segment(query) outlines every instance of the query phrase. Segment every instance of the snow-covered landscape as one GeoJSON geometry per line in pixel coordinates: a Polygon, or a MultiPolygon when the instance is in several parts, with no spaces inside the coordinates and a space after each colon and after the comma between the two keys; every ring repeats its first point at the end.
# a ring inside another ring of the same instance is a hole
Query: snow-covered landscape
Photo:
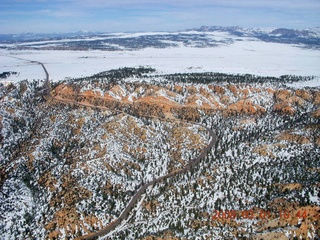
{"type": "Polygon", "coordinates": [[[209,72],[216,72],[236,74],[253,74],[261,76],[274,76],[278,77],[282,75],[315,76],[320,76],[320,51],[309,48],[302,44],[291,44],[263,41],[255,37],[246,35],[242,36],[233,35],[229,32],[219,31],[210,32],[191,31],[187,32],[166,33],[111,34],[106,37],[85,37],[59,40],[1,44],[3,48],[0,52],[0,72],[15,71],[21,73],[10,78],[15,81],[26,79],[37,79],[43,74],[40,66],[21,59],[37,61],[45,63],[50,73],[51,80],[56,81],[71,78],[90,76],[99,72],[125,67],[149,66],[154,68],[160,73],[209,72]],[[118,43],[118,48],[111,51],[107,49],[98,50],[72,51],[71,43],[78,42],[87,42],[94,47],[96,39],[108,40],[117,38],[118,40],[129,39],[135,43],[135,41],[142,42],[140,47],[135,48],[128,44],[122,46],[118,43]],[[52,43],[67,44],[63,50],[44,50],[53,47],[52,43]],[[148,40],[150,36],[157,36],[156,42],[152,45],[154,39],[148,40]],[[164,42],[169,45],[162,46],[157,42],[164,42]],[[144,41],[153,47],[145,46],[144,41]],[[173,40],[164,40],[169,38],[173,40]],[[38,45],[42,46],[37,49],[38,45]],[[15,50],[21,48],[23,50],[15,50]]]}
{"type": "Polygon", "coordinates": [[[96,33],[41,36],[37,35],[8,36],[0,42],[0,95],[0,239],[89,239],[94,233],[101,239],[318,239],[320,234],[320,180],[319,176],[320,164],[320,69],[319,30],[250,29],[214,27],[203,27],[177,32],[96,33]],[[138,199],[123,220],[119,218],[136,195],[138,199]],[[208,149],[213,139],[208,129],[216,134],[218,140],[208,149]],[[103,232],[105,228],[116,223],[116,228],[103,232]],[[252,210],[253,216],[245,215],[252,210]]]}

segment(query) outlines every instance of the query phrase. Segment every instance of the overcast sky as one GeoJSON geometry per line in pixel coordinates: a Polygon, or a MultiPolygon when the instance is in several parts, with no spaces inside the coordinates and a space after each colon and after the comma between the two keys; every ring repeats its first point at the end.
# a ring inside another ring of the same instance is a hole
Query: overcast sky
{"type": "Polygon", "coordinates": [[[129,31],[171,31],[188,29],[204,25],[213,26],[271,27],[308,28],[320,26],[320,0],[196,0],[94,0],[0,0],[0,33],[41,32],[70,32],[82,30],[112,32],[129,31]]]}

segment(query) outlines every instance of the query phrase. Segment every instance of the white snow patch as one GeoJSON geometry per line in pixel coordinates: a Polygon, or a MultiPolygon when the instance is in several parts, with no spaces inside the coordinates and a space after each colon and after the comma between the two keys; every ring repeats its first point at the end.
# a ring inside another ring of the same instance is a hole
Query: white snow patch
{"type": "MultiPolygon", "coordinates": [[[[313,79],[308,81],[294,82],[295,83],[285,84],[289,87],[297,88],[312,87],[320,87],[320,77],[317,77],[313,79]]],[[[320,60],[319,63],[320,65],[320,60]]]]}
{"type": "MultiPolygon", "coordinates": [[[[222,45],[218,47],[211,47],[198,48],[182,46],[162,49],[149,48],[133,51],[88,51],[20,50],[0,50],[0,72],[7,71],[15,71],[20,72],[20,76],[12,79],[14,81],[28,78],[32,79],[45,78],[44,73],[40,65],[34,64],[30,67],[22,66],[27,64],[21,60],[9,58],[12,57],[18,57],[31,60],[43,62],[46,66],[50,75],[50,79],[55,81],[67,78],[72,78],[84,76],[89,76],[102,71],[124,67],[128,67],[149,66],[157,69],[159,73],[196,72],[217,72],[241,74],[248,73],[263,76],[298,75],[309,76],[311,75],[320,77],[320,50],[303,49],[289,44],[270,43],[259,41],[252,41],[248,39],[243,41],[236,41],[232,44],[222,45]]],[[[319,84],[319,78],[317,78],[316,83],[319,84]]]]}
{"type": "Polygon", "coordinates": [[[198,100],[195,101],[197,105],[198,106],[202,106],[202,101],[198,99],[198,100]]]}

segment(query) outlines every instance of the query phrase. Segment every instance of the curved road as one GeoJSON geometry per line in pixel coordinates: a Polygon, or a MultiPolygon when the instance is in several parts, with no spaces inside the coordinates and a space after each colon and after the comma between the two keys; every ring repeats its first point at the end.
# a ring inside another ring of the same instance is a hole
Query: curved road
{"type": "MultiPolygon", "coordinates": [[[[101,236],[105,235],[116,228],[124,220],[128,218],[130,212],[136,203],[137,203],[141,196],[146,190],[150,186],[172,177],[185,173],[189,171],[203,159],[207,156],[208,153],[217,142],[217,135],[209,128],[198,123],[193,122],[189,122],[203,127],[207,130],[209,134],[211,139],[208,145],[202,150],[198,156],[190,160],[186,166],[181,169],[172,172],[151,181],[142,185],[132,198],[127,206],[120,215],[117,220],[114,221],[102,229],[93,233],[88,234],[77,238],[78,240],[85,239],[92,239],[101,236]]],[[[77,104],[78,105],[101,109],[106,110],[106,107],[101,107],[88,104],[85,104],[74,101],[57,98],[51,95],[51,88],[49,78],[49,74],[44,64],[40,62],[36,61],[30,61],[41,65],[45,72],[46,76],[46,80],[45,84],[46,86],[45,95],[50,98],[60,102],[77,104]]],[[[116,111],[116,113],[124,113],[121,111],[116,111]]],[[[164,117],[159,119],[167,121],[164,117]]],[[[181,120],[173,120],[176,121],[183,121],[181,120]]],[[[151,118],[155,118],[152,115],[151,118]]],[[[182,122],[188,122],[187,120],[182,122]]],[[[151,117],[149,116],[143,116],[146,117],[151,117]]]]}
{"type": "Polygon", "coordinates": [[[140,188],[135,194],[127,206],[118,218],[118,219],[111,223],[101,230],[98,231],[93,233],[88,234],[78,238],[76,239],[93,239],[93,238],[105,235],[116,228],[124,220],[128,217],[131,210],[138,201],[141,196],[146,190],[148,187],[152,185],[160,182],[171,177],[179,175],[191,170],[193,166],[194,166],[207,156],[207,154],[215,144],[217,140],[217,137],[215,133],[210,129],[200,124],[196,124],[205,127],[211,137],[210,143],[205,147],[197,157],[190,160],[188,164],[183,168],[179,170],[175,171],[146,183],[142,186],[140,188]]]}

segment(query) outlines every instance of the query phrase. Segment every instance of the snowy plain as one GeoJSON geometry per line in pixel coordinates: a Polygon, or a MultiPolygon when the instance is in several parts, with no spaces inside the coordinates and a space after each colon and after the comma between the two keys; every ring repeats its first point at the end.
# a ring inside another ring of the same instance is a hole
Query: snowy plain
{"type": "Polygon", "coordinates": [[[136,50],[102,51],[97,50],[87,51],[51,50],[0,50],[0,72],[11,71],[19,72],[20,74],[9,77],[7,81],[16,81],[26,79],[35,79],[44,78],[44,74],[40,65],[23,60],[21,59],[43,62],[46,66],[50,74],[50,80],[57,81],[67,78],[73,78],[93,75],[99,72],[125,67],[149,66],[156,69],[157,73],[164,74],[194,72],[218,72],[236,74],[252,74],[262,76],[273,76],[277,77],[283,75],[316,76],[320,77],[320,51],[287,44],[273,43],[264,42],[256,39],[247,37],[239,39],[235,36],[224,36],[217,34],[211,34],[212,38],[224,38],[231,37],[234,43],[228,44],[221,44],[215,47],[205,47],[201,48],[185,46],[181,43],[179,47],[161,48],[147,48],[136,50]]]}

